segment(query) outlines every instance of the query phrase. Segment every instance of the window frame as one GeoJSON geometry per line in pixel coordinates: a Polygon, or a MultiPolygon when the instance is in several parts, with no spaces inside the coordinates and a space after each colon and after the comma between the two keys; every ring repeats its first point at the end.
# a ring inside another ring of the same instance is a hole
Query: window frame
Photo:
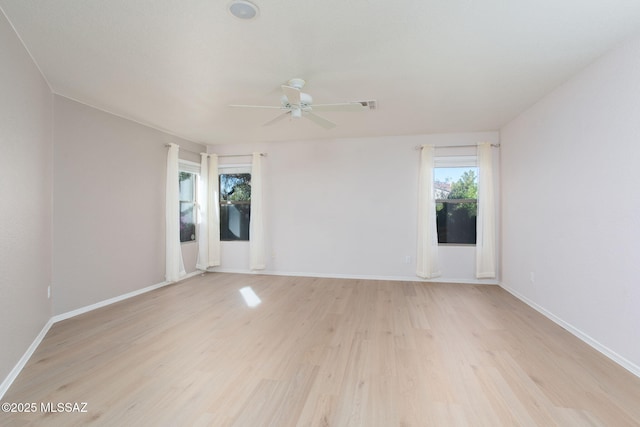
{"type": "Polygon", "coordinates": [[[188,203],[192,204],[194,229],[194,239],[190,240],[180,241],[180,244],[188,244],[198,242],[198,229],[199,217],[198,200],[199,188],[200,168],[200,164],[195,162],[179,159],[178,176],[178,181],[180,178],[180,173],[187,173],[194,176],[193,195],[193,200],[183,200],[180,198],[181,194],[179,193],[178,207],[180,211],[180,219],[182,216],[182,203],[188,203]]]}
{"type": "MultiPolygon", "coordinates": [[[[435,185],[435,179],[436,169],[449,168],[475,168],[477,177],[479,178],[477,155],[464,155],[454,156],[450,155],[448,156],[438,156],[434,157],[434,176],[433,181],[435,185]]],[[[476,219],[477,217],[478,198],[472,199],[435,199],[435,194],[433,194],[436,207],[436,219],[437,217],[437,206],[439,203],[446,204],[476,203],[476,219]]],[[[474,243],[460,243],[438,242],[438,246],[451,246],[474,247],[477,245],[477,235],[474,243]]]]}
{"type": "Polygon", "coordinates": [[[249,205],[249,219],[251,214],[251,200],[247,201],[223,201],[221,188],[222,182],[221,175],[234,175],[247,174],[252,175],[251,164],[222,164],[218,166],[218,190],[219,198],[218,202],[220,210],[220,221],[219,225],[220,233],[220,242],[244,242],[248,243],[250,240],[250,236],[247,232],[247,239],[227,239],[222,236],[223,225],[222,210],[223,206],[236,205],[249,205]]]}

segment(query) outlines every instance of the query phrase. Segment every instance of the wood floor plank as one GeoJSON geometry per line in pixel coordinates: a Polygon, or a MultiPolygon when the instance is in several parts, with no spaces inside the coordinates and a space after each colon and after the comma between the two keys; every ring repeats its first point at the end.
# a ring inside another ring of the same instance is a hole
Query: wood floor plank
{"type": "Polygon", "coordinates": [[[38,410],[34,413],[0,413],[0,426],[119,426],[128,425],[265,426],[426,426],[640,426],[640,380],[498,287],[431,283],[376,281],[214,273],[195,277],[55,324],[2,400],[6,402],[35,402],[38,410]],[[87,413],[42,412],[40,404],[87,402],[87,413]],[[255,307],[248,307],[238,290],[250,286],[263,302],[255,307]]]}

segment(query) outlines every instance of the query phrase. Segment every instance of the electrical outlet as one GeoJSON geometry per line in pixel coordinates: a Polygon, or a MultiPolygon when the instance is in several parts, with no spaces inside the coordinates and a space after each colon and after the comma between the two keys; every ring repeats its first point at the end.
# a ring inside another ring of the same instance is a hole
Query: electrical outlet
{"type": "Polygon", "coordinates": [[[530,282],[533,283],[535,282],[535,277],[534,272],[530,272],[530,282]]]}
{"type": "Polygon", "coordinates": [[[411,256],[407,255],[406,255],[404,259],[404,263],[406,264],[410,264],[411,262],[411,256]]]}
{"type": "Polygon", "coordinates": [[[49,285],[47,289],[47,298],[50,299],[51,295],[51,286],[49,285]]]}

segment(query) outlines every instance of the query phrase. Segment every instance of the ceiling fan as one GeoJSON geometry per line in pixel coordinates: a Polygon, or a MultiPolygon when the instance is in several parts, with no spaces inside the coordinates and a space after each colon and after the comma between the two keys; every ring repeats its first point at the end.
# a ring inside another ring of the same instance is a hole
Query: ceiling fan
{"type": "Polygon", "coordinates": [[[263,126],[269,126],[287,117],[294,119],[306,118],[326,129],[330,129],[336,126],[336,124],[316,114],[315,111],[359,112],[357,111],[374,110],[376,107],[376,100],[328,104],[319,104],[313,105],[313,99],[309,94],[300,92],[306,82],[302,79],[298,78],[293,78],[285,85],[281,86],[283,94],[281,97],[281,106],[239,105],[229,105],[230,107],[241,108],[276,109],[285,111],[273,119],[263,124],[263,126]]]}

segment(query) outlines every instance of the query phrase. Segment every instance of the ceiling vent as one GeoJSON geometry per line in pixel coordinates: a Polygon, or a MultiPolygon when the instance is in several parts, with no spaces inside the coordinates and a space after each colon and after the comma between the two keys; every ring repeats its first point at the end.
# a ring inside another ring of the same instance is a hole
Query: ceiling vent
{"type": "Polygon", "coordinates": [[[377,108],[377,101],[375,100],[370,100],[368,101],[358,101],[362,106],[367,108],[371,110],[376,110],[377,108]]]}

